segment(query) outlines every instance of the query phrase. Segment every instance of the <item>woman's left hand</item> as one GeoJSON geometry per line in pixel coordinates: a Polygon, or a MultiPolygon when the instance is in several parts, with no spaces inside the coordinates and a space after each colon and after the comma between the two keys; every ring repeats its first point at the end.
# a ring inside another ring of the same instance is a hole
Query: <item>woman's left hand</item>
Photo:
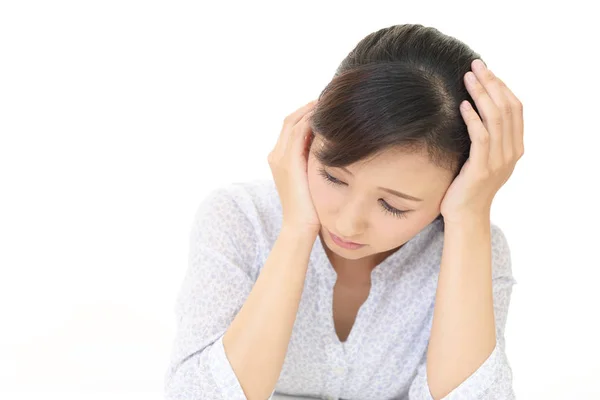
{"type": "Polygon", "coordinates": [[[506,85],[497,77],[479,60],[472,62],[472,70],[465,74],[466,87],[483,117],[483,122],[468,101],[463,101],[462,105],[469,105],[465,110],[461,105],[461,113],[466,123],[471,142],[469,158],[446,192],[442,202],[440,210],[445,222],[459,222],[469,216],[489,216],[492,202],[496,193],[511,175],[517,162],[524,154],[523,135],[523,105],[506,85]],[[474,80],[469,80],[470,75],[474,80]]]}

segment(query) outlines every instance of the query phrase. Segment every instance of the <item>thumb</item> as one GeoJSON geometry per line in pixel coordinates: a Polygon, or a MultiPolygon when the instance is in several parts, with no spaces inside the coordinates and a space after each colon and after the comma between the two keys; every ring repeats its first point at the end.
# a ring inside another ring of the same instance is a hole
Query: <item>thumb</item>
{"type": "Polygon", "coordinates": [[[311,112],[308,112],[298,123],[296,129],[298,130],[294,135],[292,139],[293,143],[293,149],[295,154],[302,153],[307,149],[307,143],[311,140],[312,130],[309,121],[310,116],[311,112]]]}

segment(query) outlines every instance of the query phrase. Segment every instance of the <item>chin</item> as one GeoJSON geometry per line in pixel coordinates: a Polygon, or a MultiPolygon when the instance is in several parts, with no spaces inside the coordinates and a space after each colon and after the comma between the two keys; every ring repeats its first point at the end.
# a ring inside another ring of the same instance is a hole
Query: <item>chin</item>
{"type": "Polygon", "coordinates": [[[348,260],[360,260],[372,254],[368,254],[364,251],[359,250],[343,251],[343,249],[338,249],[327,246],[331,252],[335,253],[337,256],[343,259],[348,260]]]}
{"type": "Polygon", "coordinates": [[[322,229],[321,234],[324,239],[322,242],[329,250],[342,258],[350,260],[355,260],[363,258],[371,254],[367,249],[369,247],[366,245],[357,249],[346,249],[339,246],[332,240],[328,233],[327,229],[322,229]]]}

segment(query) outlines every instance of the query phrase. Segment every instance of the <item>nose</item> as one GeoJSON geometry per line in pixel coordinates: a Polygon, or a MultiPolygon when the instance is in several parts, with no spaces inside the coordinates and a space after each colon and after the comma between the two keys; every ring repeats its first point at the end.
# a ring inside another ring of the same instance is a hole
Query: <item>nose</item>
{"type": "Polygon", "coordinates": [[[358,238],[359,238],[366,228],[366,214],[364,204],[358,200],[347,202],[339,211],[335,226],[336,233],[345,239],[351,241],[355,238],[357,242],[362,243],[358,238]]]}

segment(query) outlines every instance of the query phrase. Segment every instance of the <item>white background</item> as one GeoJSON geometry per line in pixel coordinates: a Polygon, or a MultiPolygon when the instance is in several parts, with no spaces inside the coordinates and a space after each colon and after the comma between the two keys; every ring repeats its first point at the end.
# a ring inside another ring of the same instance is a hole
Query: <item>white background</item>
{"type": "Polygon", "coordinates": [[[462,40],[482,55],[489,67],[508,84],[525,105],[525,155],[495,200],[491,219],[503,229],[510,243],[516,280],[506,329],[507,353],[513,369],[515,391],[519,399],[600,399],[598,302],[600,219],[598,215],[599,104],[597,24],[590,4],[574,1],[556,6],[548,2],[444,2],[360,1],[287,2],[43,1],[6,0],[0,3],[0,313],[0,399],[160,399],[174,333],[174,303],[187,266],[188,236],[195,210],[208,191],[230,182],[271,177],[266,157],[275,143],[285,116],[319,95],[341,61],[362,37],[380,28],[403,23],[422,23],[462,40]]]}

